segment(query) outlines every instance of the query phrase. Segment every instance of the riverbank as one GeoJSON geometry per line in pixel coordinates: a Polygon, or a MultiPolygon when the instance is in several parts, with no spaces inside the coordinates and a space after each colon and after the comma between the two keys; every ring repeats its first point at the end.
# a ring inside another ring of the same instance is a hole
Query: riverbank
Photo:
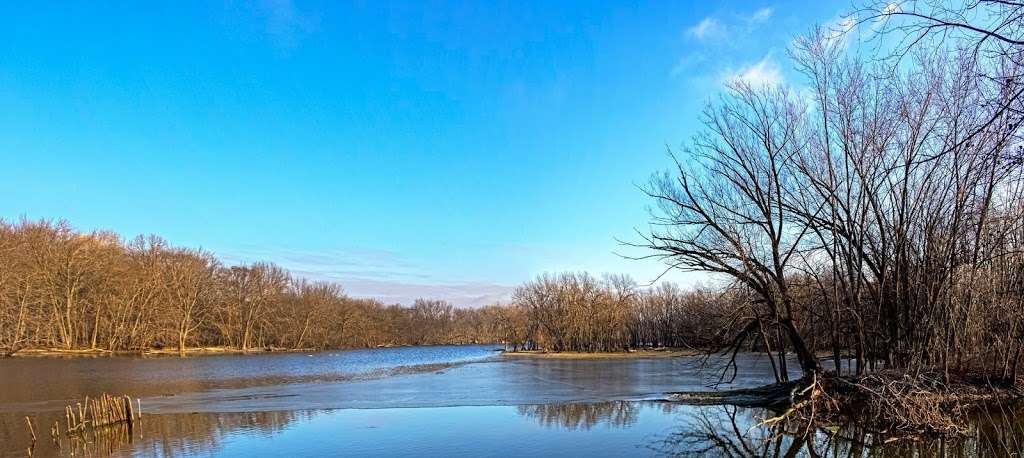
{"type": "Polygon", "coordinates": [[[763,421],[765,425],[796,422],[814,428],[824,428],[851,423],[885,434],[896,440],[909,438],[966,436],[971,432],[968,428],[970,416],[989,410],[1000,411],[1019,408],[1024,398],[1021,382],[973,374],[946,376],[933,372],[924,372],[913,375],[894,371],[883,371],[856,377],[828,375],[810,377],[753,388],[713,391],[668,392],[669,401],[692,405],[721,405],[764,408],[774,411],[774,416],[763,421]]]}
{"type": "MultiPolygon", "coordinates": [[[[11,354],[4,355],[8,357],[89,357],[114,356],[180,356],[181,352],[176,348],[155,348],[143,350],[125,351],[114,351],[103,349],[71,349],[46,348],[42,349],[23,349],[11,354]]],[[[185,355],[215,355],[273,353],[291,353],[314,352],[320,350],[312,349],[258,348],[243,350],[231,347],[214,346],[212,347],[190,347],[185,349],[185,355]]]]}
{"type": "Polygon", "coordinates": [[[533,351],[505,351],[501,353],[503,356],[514,357],[539,358],[548,359],[613,359],[636,358],[665,358],[695,356],[703,353],[697,350],[687,349],[653,349],[649,350],[639,350],[624,352],[584,352],[566,351],[562,352],[544,351],[539,350],[533,351]]]}

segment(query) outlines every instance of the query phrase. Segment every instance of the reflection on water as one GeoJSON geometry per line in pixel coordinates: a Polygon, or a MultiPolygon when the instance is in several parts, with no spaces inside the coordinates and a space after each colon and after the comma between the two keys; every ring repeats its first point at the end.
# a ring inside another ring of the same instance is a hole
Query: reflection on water
{"type": "MultiPolygon", "coordinates": [[[[126,455],[147,456],[191,456],[215,454],[222,450],[226,438],[247,436],[272,438],[280,434],[292,425],[315,418],[318,412],[312,411],[281,411],[223,414],[149,415],[140,420],[131,433],[125,423],[85,431],[80,434],[62,435],[56,440],[41,436],[34,447],[30,447],[32,456],[56,456],[101,457],[126,455]]],[[[26,450],[7,450],[4,456],[26,456],[26,450]]]]}
{"type": "Polygon", "coordinates": [[[69,436],[57,436],[49,443],[50,447],[46,447],[46,441],[29,447],[34,455],[54,454],[61,450],[63,455],[72,456],[95,456],[99,457],[108,456],[119,451],[132,442],[134,437],[134,431],[130,431],[126,424],[122,423],[96,429],[88,429],[86,432],[69,436]]]}
{"type": "Polygon", "coordinates": [[[135,397],[158,397],[181,393],[305,382],[318,383],[341,382],[379,378],[419,372],[431,372],[460,364],[496,358],[495,346],[488,345],[410,347],[306,353],[254,353],[246,355],[200,355],[187,358],[167,357],[144,357],[0,358],[0,411],[8,410],[13,405],[52,400],[69,400],[103,392],[130,393],[135,397]]]}
{"type": "Polygon", "coordinates": [[[826,428],[808,428],[806,424],[775,424],[765,427],[762,422],[771,412],[726,406],[710,406],[686,413],[689,421],[681,421],[679,429],[650,443],[651,450],[663,455],[687,456],[760,457],[952,457],[997,457],[1020,456],[1024,451],[1024,424],[1017,416],[1023,412],[1016,410],[997,410],[978,413],[972,420],[969,436],[951,439],[911,437],[898,438],[867,429],[854,423],[826,428]]]}
{"type": "MultiPolygon", "coordinates": [[[[693,456],[934,456],[967,457],[1006,456],[1024,449],[1024,427],[1013,411],[995,411],[977,416],[968,439],[888,442],[889,438],[851,425],[805,433],[799,425],[757,426],[772,413],[755,409],[691,406],[657,401],[668,391],[705,389],[717,374],[699,372],[694,358],[576,360],[498,357],[488,345],[331,352],[313,355],[283,354],[187,358],[12,359],[0,361],[0,456],[25,456],[30,441],[24,417],[33,417],[38,437],[33,456],[531,456],[541,455],[602,456],[672,455],[693,456]],[[141,397],[144,417],[132,433],[117,428],[51,441],[47,433],[67,403],[103,391],[141,397]]],[[[732,387],[763,385],[773,380],[769,363],[761,355],[740,354],[741,376],[732,387]]]]}
{"type": "MultiPolygon", "coordinates": [[[[105,391],[140,398],[146,413],[229,412],[365,408],[440,407],[479,405],[510,405],[660,399],[669,391],[708,389],[707,384],[717,380],[717,371],[700,372],[697,358],[616,359],[604,360],[558,360],[499,357],[491,346],[441,347],[369,350],[315,354],[267,354],[174,358],[0,359],[0,424],[8,417],[22,422],[22,416],[61,410],[70,402],[105,391]]],[[[758,386],[773,380],[769,361],[759,354],[741,354],[737,358],[744,372],[730,388],[758,386]]],[[[0,428],[0,443],[4,442],[5,428],[0,428]]]]}
{"type": "Polygon", "coordinates": [[[665,455],[688,456],[769,457],[786,457],[812,455],[814,450],[813,445],[808,446],[807,436],[799,431],[786,430],[786,426],[757,427],[769,412],[759,409],[750,409],[727,406],[707,406],[688,413],[678,429],[666,435],[653,439],[648,445],[652,451],[665,455]]]}
{"type": "Polygon", "coordinates": [[[541,425],[551,428],[559,428],[572,431],[580,429],[589,430],[599,423],[619,428],[631,427],[637,422],[639,410],[639,404],[635,402],[621,401],[610,401],[595,403],[564,403],[554,404],[517,406],[517,412],[521,415],[535,419],[541,425]]]}
{"type": "MultiPolygon", "coordinates": [[[[169,456],[210,455],[223,449],[225,444],[231,437],[246,436],[272,438],[285,431],[297,422],[308,422],[319,414],[315,411],[306,411],[294,412],[284,411],[282,412],[254,412],[235,414],[156,415],[146,419],[143,429],[144,433],[125,451],[138,456],[169,456]]],[[[258,450],[252,452],[257,455],[258,450]]]]}
{"type": "Polygon", "coordinates": [[[971,437],[955,440],[909,440],[889,442],[887,437],[850,425],[829,429],[815,429],[809,434],[799,425],[756,426],[770,413],[762,410],[719,406],[691,406],[662,402],[615,401],[594,403],[561,403],[541,405],[382,409],[347,409],[324,411],[176,414],[146,416],[132,436],[122,427],[62,440],[59,445],[43,439],[35,448],[34,456],[406,456],[527,456],[544,455],[603,456],[817,457],[1012,457],[1024,450],[1024,427],[1013,411],[998,411],[977,416],[971,437]]]}

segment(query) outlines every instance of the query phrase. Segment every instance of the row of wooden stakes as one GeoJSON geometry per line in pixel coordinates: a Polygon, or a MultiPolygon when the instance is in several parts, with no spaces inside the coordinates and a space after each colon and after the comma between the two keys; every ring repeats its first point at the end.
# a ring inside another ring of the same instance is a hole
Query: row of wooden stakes
{"type": "MultiPolygon", "coordinates": [[[[84,404],[80,402],[65,407],[65,431],[68,435],[83,432],[88,428],[94,428],[125,423],[131,429],[134,423],[142,417],[141,400],[136,399],[134,404],[128,395],[117,397],[104,393],[98,398],[85,398],[84,404]]],[[[60,421],[56,420],[51,428],[51,436],[55,441],[60,437],[61,431],[60,421]]],[[[30,417],[25,417],[32,443],[37,440],[35,430],[30,417]]]]}
{"type": "MultiPolygon", "coordinates": [[[[137,399],[133,403],[131,398],[126,395],[117,397],[104,393],[98,398],[91,399],[87,396],[84,402],[65,406],[65,433],[70,437],[76,437],[89,429],[95,432],[114,426],[124,426],[130,438],[135,424],[142,417],[141,400],[137,399]]],[[[37,437],[32,419],[27,416],[25,418],[30,436],[31,444],[27,451],[31,457],[37,441],[37,437]]],[[[60,444],[61,432],[61,423],[58,418],[54,423],[50,430],[51,437],[56,444],[60,444]]]]}
{"type": "MultiPolygon", "coordinates": [[[[74,406],[70,405],[66,406],[65,410],[66,430],[68,434],[81,431],[88,427],[99,427],[127,422],[130,428],[137,418],[141,418],[141,401],[137,399],[135,404],[128,395],[117,397],[104,393],[98,398],[91,399],[86,397],[84,403],[78,403],[74,406]]],[[[59,421],[55,421],[52,433],[59,435],[59,421]]]]}

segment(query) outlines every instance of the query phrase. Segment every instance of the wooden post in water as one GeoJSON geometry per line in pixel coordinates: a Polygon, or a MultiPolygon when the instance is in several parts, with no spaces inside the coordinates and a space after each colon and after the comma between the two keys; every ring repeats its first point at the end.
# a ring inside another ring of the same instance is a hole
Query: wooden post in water
{"type": "Polygon", "coordinates": [[[102,399],[102,407],[103,417],[102,424],[107,425],[110,420],[109,416],[110,408],[109,403],[109,399],[108,395],[104,393],[102,399]]]}
{"type": "Polygon", "coordinates": [[[129,396],[124,395],[123,399],[124,409],[124,413],[126,417],[127,425],[127,429],[130,437],[133,433],[133,423],[134,419],[132,402],[129,396]]]}
{"type": "Polygon", "coordinates": [[[35,434],[33,425],[29,416],[26,416],[25,419],[27,423],[31,439],[31,443],[34,445],[35,444],[37,439],[35,434]]]}
{"type": "Polygon", "coordinates": [[[127,413],[129,422],[134,421],[134,406],[129,396],[128,395],[124,395],[125,404],[127,409],[127,413]]]}

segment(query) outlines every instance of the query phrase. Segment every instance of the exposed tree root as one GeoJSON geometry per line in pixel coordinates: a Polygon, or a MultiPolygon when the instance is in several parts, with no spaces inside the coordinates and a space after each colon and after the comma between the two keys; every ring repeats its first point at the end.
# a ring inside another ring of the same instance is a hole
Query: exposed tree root
{"type": "Polygon", "coordinates": [[[669,393],[669,399],[678,402],[697,405],[730,405],[767,408],[777,414],[761,422],[762,427],[785,422],[810,427],[854,422],[883,434],[898,436],[914,435],[953,436],[967,434],[967,417],[974,409],[996,403],[1011,403],[1024,400],[1024,392],[1020,385],[1003,380],[997,382],[983,376],[973,375],[958,376],[945,381],[939,373],[922,373],[915,376],[897,373],[881,372],[855,378],[830,375],[806,377],[798,380],[755,388],[712,392],[683,392],[669,393]]]}

